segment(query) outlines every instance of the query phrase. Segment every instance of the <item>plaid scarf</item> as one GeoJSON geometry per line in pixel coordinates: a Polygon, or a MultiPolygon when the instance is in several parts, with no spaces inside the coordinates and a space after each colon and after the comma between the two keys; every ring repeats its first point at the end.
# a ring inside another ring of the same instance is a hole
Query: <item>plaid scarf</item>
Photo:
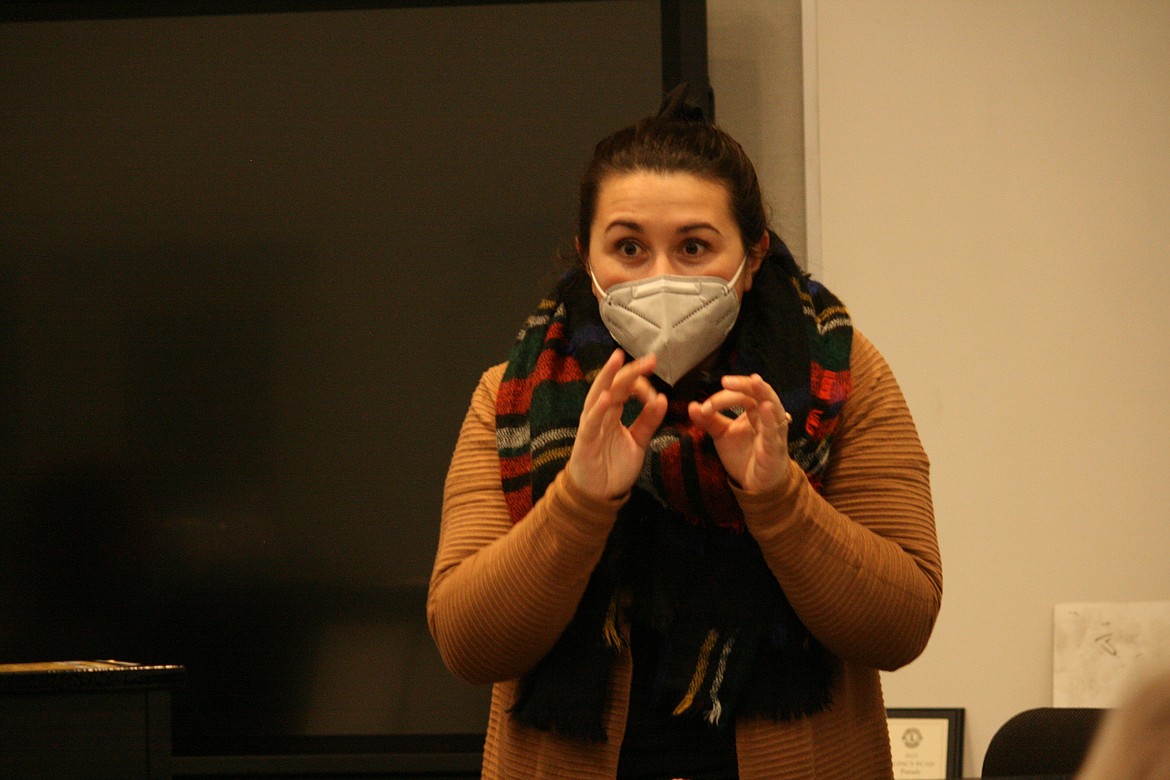
{"type": "MultiPolygon", "coordinates": [[[[740,315],[713,371],[697,372],[672,388],[658,387],[669,396],[667,417],[650,443],[640,477],[619,517],[572,620],[546,657],[522,679],[513,715],[524,725],[591,741],[606,741],[602,720],[613,661],[627,646],[630,620],[649,627],[663,637],[654,694],[675,716],[703,718],[719,727],[740,715],[792,720],[827,708],[837,662],[806,629],[789,604],[749,532],[711,438],[688,420],[687,404],[719,390],[722,375],[759,373],[776,391],[793,420],[789,430],[789,453],[819,491],[841,408],[850,391],[851,321],[838,299],[800,270],[786,248],[773,234],[772,246],[743,301],[740,315]]],[[[512,351],[497,397],[497,436],[503,491],[513,521],[520,523],[568,461],[588,387],[616,345],[601,320],[588,275],[579,270],[568,273],[524,324],[512,351]]],[[[631,423],[640,407],[631,399],[624,411],[624,422],[631,423]]]]}

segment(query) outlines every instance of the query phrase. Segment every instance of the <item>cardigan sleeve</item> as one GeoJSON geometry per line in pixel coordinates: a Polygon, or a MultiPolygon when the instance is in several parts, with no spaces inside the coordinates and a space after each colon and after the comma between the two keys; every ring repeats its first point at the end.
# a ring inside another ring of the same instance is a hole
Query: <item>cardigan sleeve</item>
{"type": "Polygon", "coordinates": [[[767,495],[736,492],[749,529],[758,542],[771,569],[802,621],[827,648],[843,659],[882,670],[893,670],[914,660],[925,647],[941,605],[942,575],[929,481],[929,464],[901,391],[887,363],[869,341],[855,331],[851,361],[854,389],[843,409],[825,477],[823,495],[818,494],[793,462],[788,482],[767,495]]]}
{"type": "Polygon", "coordinates": [[[445,664],[456,675],[475,684],[519,678],[545,656],[573,616],[591,574],[601,556],[622,501],[595,501],[579,491],[563,470],[524,519],[513,524],[503,496],[497,450],[495,416],[496,396],[503,372],[503,365],[488,370],[481,378],[465,417],[446,478],[438,548],[427,599],[428,624],[445,664]]]}

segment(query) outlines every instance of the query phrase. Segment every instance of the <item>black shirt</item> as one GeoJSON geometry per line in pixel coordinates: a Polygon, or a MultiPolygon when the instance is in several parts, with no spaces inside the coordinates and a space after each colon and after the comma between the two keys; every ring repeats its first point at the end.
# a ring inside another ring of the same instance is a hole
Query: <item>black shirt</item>
{"type": "Polygon", "coordinates": [[[713,727],[702,718],[693,716],[674,716],[670,713],[676,702],[664,701],[657,693],[655,683],[658,673],[661,643],[656,633],[635,624],[631,631],[631,646],[633,657],[633,673],[628,720],[619,758],[618,775],[619,780],[671,780],[676,777],[691,780],[738,780],[734,726],[713,727]]]}

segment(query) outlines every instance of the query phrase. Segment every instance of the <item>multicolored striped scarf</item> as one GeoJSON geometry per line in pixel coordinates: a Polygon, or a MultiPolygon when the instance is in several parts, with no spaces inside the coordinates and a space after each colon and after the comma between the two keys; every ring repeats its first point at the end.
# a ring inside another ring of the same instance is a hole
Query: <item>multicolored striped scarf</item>
{"type": "MultiPolygon", "coordinates": [[[[853,326],[843,305],[826,289],[803,273],[779,238],[772,235],[772,246],[743,301],[739,319],[722,350],[716,367],[659,390],[669,394],[668,415],[649,446],[640,478],[622,510],[572,621],[547,656],[523,678],[513,716],[526,725],[589,741],[605,741],[602,720],[613,662],[627,646],[630,620],[650,627],[663,637],[656,694],[675,716],[700,717],[719,727],[747,715],[791,720],[827,708],[837,662],[806,629],[789,604],[749,532],[711,438],[690,422],[685,407],[719,389],[722,375],[759,373],[777,392],[791,417],[788,451],[819,491],[842,407],[851,390],[850,359],[853,326]]],[[[521,522],[568,461],[588,387],[616,345],[601,321],[587,274],[579,270],[568,273],[525,323],[512,350],[497,398],[497,439],[504,496],[514,522],[521,522]]],[[[633,399],[624,409],[627,424],[638,414],[633,399]]]]}

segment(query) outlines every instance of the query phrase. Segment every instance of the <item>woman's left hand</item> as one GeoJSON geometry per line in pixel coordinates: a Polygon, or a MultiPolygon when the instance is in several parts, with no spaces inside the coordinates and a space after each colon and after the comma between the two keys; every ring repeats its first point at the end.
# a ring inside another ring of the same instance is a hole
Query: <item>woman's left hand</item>
{"type": "Polygon", "coordinates": [[[723,389],[713,394],[703,403],[691,402],[687,411],[693,422],[711,436],[724,467],[732,479],[748,492],[762,492],[778,486],[787,478],[790,461],[787,444],[788,428],[791,418],[784,409],[775,390],[756,373],[750,376],[730,375],[722,378],[723,389]],[[737,406],[746,410],[733,420],[722,412],[737,406]]]}

